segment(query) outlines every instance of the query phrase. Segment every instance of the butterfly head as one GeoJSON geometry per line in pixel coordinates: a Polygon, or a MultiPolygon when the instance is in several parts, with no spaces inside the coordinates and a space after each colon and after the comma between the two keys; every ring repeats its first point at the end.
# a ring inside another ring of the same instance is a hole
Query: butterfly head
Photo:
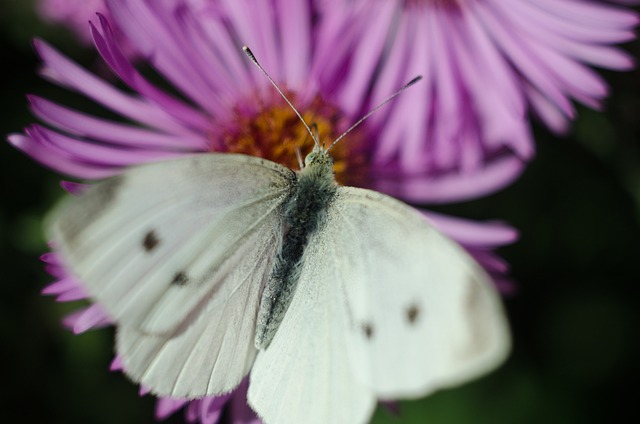
{"type": "Polygon", "coordinates": [[[301,172],[304,174],[312,174],[324,176],[330,179],[334,179],[333,159],[325,148],[317,144],[310,153],[306,157],[304,161],[304,167],[301,172]]]}

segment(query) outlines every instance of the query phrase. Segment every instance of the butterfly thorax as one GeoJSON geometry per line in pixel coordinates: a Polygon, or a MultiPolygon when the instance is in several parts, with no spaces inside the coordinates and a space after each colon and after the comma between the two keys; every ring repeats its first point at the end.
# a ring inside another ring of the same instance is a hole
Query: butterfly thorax
{"type": "Polygon", "coordinates": [[[333,171],[333,161],[326,151],[321,149],[314,149],[305,160],[306,166],[298,174],[297,182],[284,206],[284,216],[285,230],[281,250],[276,258],[271,274],[263,293],[259,310],[255,343],[257,348],[266,348],[273,338],[293,297],[299,276],[299,271],[304,251],[310,236],[324,225],[327,209],[333,198],[337,189],[333,171]]]}
{"type": "Polygon", "coordinates": [[[290,231],[294,228],[298,228],[308,234],[312,233],[322,221],[327,206],[335,194],[337,187],[335,180],[333,168],[333,161],[326,151],[319,149],[314,149],[305,160],[306,166],[299,172],[296,186],[292,196],[286,204],[285,213],[285,219],[290,231]]]}

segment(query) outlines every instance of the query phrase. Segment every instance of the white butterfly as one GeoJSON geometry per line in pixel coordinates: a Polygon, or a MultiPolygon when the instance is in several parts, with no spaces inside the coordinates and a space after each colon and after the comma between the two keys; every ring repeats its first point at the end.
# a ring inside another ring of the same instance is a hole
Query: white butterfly
{"type": "Polygon", "coordinates": [[[333,177],[332,160],[326,149],[316,145],[299,173],[264,159],[237,154],[204,154],[136,167],[89,188],[83,196],[67,204],[52,222],[50,233],[70,270],[85,284],[92,297],[106,310],[117,326],[117,349],[127,374],[157,395],[194,398],[231,392],[249,372],[248,402],[266,423],[361,423],[369,420],[378,399],[389,400],[421,397],[439,388],[453,386],[487,372],[503,361],[511,344],[500,300],[487,274],[464,250],[433,228],[416,210],[386,195],[364,189],[337,186],[333,177]]]}

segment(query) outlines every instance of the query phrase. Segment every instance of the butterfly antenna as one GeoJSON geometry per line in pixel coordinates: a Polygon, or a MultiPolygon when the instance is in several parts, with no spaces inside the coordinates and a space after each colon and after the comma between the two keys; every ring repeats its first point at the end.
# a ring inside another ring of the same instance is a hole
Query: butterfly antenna
{"type": "Polygon", "coordinates": [[[296,157],[301,171],[304,167],[304,161],[299,146],[295,146],[295,151],[296,157]]]}
{"type": "Polygon", "coordinates": [[[328,151],[337,143],[348,134],[379,109],[392,100],[408,88],[422,79],[422,76],[419,75],[407,83],[403,86],[397,91],[393,94],[388,97],[382,102],[377,106],[361,118],[335,140],[331,144],[326,150],[328,151]]]}
{"type": "Polygon", "coordinates": [[[319,147],[319,142],[318,140],[306,122],[301,115],[271,77],[258,62],[255,56],[252,52],[247,46],[243,46],[242,49],[249,58],[261,71],[268,79],[278,92],[297,115],[311,136],[316,146],[319,147]]]}
{"type": "Polygon", "coordinates": [[[310,126],[310,128],[312,132],[312,138],[319,140],[319,131],[318,126],[316,122],[312,122],[310,126]]]}

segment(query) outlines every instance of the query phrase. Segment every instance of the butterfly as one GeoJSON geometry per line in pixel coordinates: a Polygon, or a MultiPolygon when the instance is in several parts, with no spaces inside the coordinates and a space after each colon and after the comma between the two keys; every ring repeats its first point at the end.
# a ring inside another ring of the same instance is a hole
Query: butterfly
{"type": "Polygon", "coordinates": [[[336,184],[330,151],[317,143],[298,172],[262,158],[226,153],[199,154],[135,167],[89,187],[82,196],[68,201],[53,218],[48,230],[69,270],[84,283],[92,298],[102,306],[116,325],[116,350],[129,377],[158,395],[193,399],[230,392],[249,374],[248,403],[266,423],[360,423],[368,421],[378,401],[422,397],[440,388],[451,387],[490,371],[506,358],[511,340],[500,299],[488,275],[461,247],[435,229],[419,212],[396,199],[374,191],[336,184]]]}

